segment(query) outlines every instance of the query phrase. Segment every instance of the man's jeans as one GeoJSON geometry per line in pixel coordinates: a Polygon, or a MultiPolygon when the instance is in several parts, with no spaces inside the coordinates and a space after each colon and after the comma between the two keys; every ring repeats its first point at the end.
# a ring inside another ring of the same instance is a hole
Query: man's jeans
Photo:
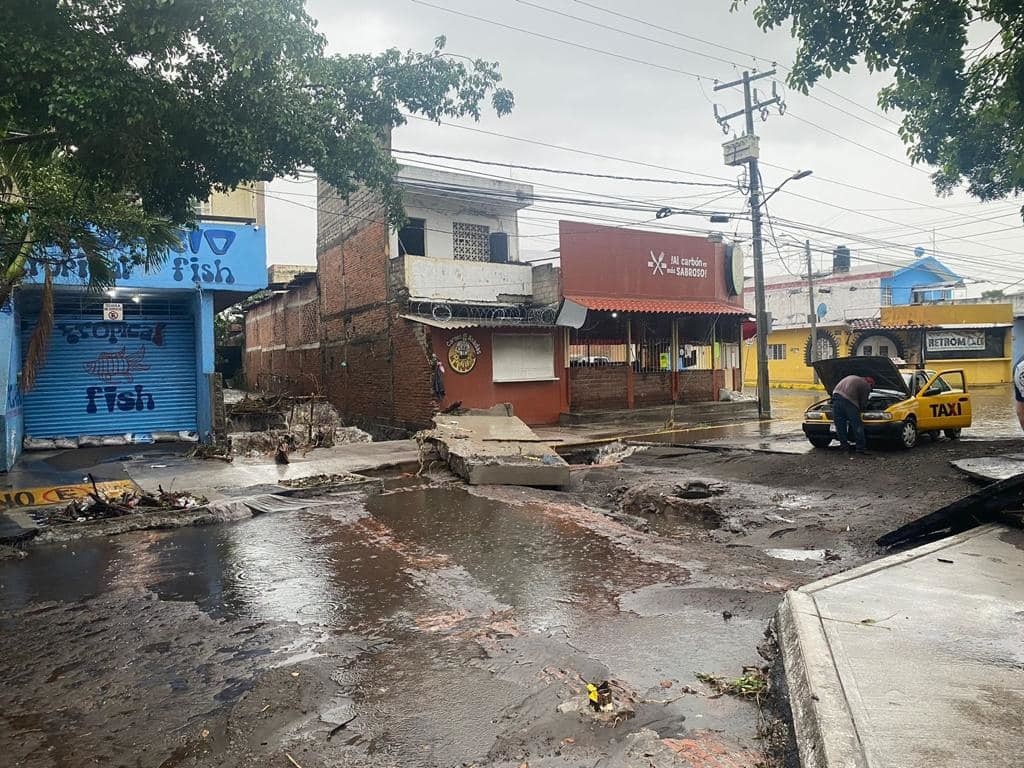
{"type": "Polygon", "coordinates": [[[859,408],[848,399],[840,395],[833,395],[832,400],[833,419],[841,447],[848,448],[850,444],[854,445],[858,451],[864,451],[866,447],[864,428],[859,408]]]}

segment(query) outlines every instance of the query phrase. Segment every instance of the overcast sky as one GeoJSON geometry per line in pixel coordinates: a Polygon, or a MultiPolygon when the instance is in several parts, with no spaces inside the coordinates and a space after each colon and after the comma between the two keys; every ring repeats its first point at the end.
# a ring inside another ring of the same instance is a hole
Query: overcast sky
{"type": "MultiPolygon", "coordinates": [[[[393,142],[397,149],[591,172],[722,184],[736,181],[740,170],[723,165],[721,145],[726,138],[712,115],[712,101],[726,113],[742,107],[742,90],[714,93],[714,80],[729,81],[746,68],[764,71],[776,60],[783,67],[791,62],[795,45],[785,31],[765,35],[756,27],[749,7],[731,15],[730,0],[476,0],[309,0],[308,5],[335,53],[376,52],[391,47],[429,51],[435,36],[446,34],[448,52],[499,61],[506,85],[515,92],[516,108],[509,117],[459,121],[460,125],[623,159],[606,159],[418,120],[395,131],[393,142]],[[441,7],[562,40],[545,39],[445,11],[441,7]],[[542,7],[608,26],[611,30],[550,13],[542,7]],[[638,23],[600,11],[600,7],[643,20],[638,23]]],[[[1018,201],[980,204],[963,194],[938,199],[925,168],[911,167],[896,132],[896,115],[884,115],[876,105],[876,92],[887,80],[862,70],[830,80],[807,97],[784,88],[782,67],[777,81],[788,106],[784,116],[773,110],[765,122],[757,119],[764,183],[770,190],[796,169],[814,169],[811,177],[790,183],[769,203],[779,250],[766,243],[766,269],[769,274],[805,270],[803,256],[792,243],[811,238],[816,268],[825,266],[836,243],[850,244],[855,264],[893,264],[910,258],[918,245],[937,256],[970,281],[972,295],[981,291],[983,279],[1013,291],[1024,287],[1024,269],[1018,256],[1024,244],[1018,201]],[[813,233],[783,220],[838,234],[813,233]]],[[[545,252],[557,247],[557,219],[583,216],[613,224],[650,221],[662,205],[742,212],[743,198],[737,189],[603,180],[419,158],[418,162],[530,181],[538,194],[589,198],[604,195],[649,204],[649,211],[622,211],[544,202],[522,211],[520,249],[545,252]]],[[[315,183],[281,179],[270,187],[268,233],[271,263],[314,263],[315,211],[315,183]]],[[[738,239],[749,238],[749,222],[713,226],[701,217],[677,215],[661,223],[669,227],[718,229],[738,239]]],[[[757,84],[764,99],[771,94],[770,78],[757,84]]],[[[741,134],[741,118],[730,123],[741,134]]]]}

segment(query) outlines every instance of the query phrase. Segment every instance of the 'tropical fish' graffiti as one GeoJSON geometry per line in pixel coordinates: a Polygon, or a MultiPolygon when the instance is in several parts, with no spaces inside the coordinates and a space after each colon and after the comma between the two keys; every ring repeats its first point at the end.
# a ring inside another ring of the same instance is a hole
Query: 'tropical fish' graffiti
{"type": "Polygon", "coordinates": [[[116,352],[101,352],[94,360],[84,363],[84,369],[88,373],[107,383],[114,383],[119,382],[134,383],[134,373],[149,370],[150,366],[144,363],[145,353],[145,347],[141,346],[133,353],[129,355],[125,346],[116,352]]]}

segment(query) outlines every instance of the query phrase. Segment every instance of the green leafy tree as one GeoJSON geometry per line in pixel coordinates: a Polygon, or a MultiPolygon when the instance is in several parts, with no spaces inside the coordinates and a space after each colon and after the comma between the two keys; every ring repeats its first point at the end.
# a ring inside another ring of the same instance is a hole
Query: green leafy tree
{"type": "Polygon", "coordinates": [[[26,353],[21,386],[27,390],[33,386],[37,369],[43,363],[53,325],[53,275],[68,258],[83,259],[87,265],[82,281],[92,289],[103,289],[114,282],[116,268],[127,266],[149,269],[163,261],[170,248],[180,245],[181,231],[166,219],[148,214],[138,203],[136,198],[101,181],[87,181],[78,174],[78,167],[70,153],[42,147],[36,142],[0,145],[0,305],[5,304],[29,272],[42,281],[41,311],[26,353]]]}
{"type": "MultiPolygon", "coordinates": [[[[1024,7],[1020,0],[847,0],[841,3],[818,0],[755,0],[755,20],[764,30],[789,25],[800,44],[788,80],[791,85],[805,92],[822,78],[849,71],[860,59],[872,71],[892,72],[893,82],[879,93],[879,104],[885,109],[901,109],[905,115],[899,131],[913,161],[922,161],[936,167],[933,178],[938,192],[947,193],[963,182],[971,194],[983,200],[1002,198],[1024,192],[1024,7]],[[970,30],[983,43],[972,45],[967,37],[970,30]]],[[[749,1],[733,0],[733,10],[749,1]]]]}
{"type": "Polygon", "coordinates": [[[0,5],[0,123],[27,136],[51,136],[59,149],[72,150],[82,178],[137,193],[146,212],[187,223],[192,200],[206,200],[212,190],[229,189],[242,183],[292,175],[309,166],[344,195],[364,183],[382,194],[393,222],[402,220],[401,198],[393,183],[395,166],[384,143],[390,129],[405,122],[404,110],[432,118],[478,116],[487,100],[500,116],[509,112],[514,104],[495,63],[445,54],[443,36],[429,53],[387,51],[378,55],[325,56],[326,42],[300,0],[5,0],[0,5]]]}
{"type": "Polygon", "coordinates": [[[23,384],[28,389],[44,356],[53,320],[52,268],[66,257],[85,255],[91,288],[109,285],[122,254],[143,268],[158,264],[178,241],[177,227],[191,224],[193,202],[244,183],[291,175],[310,167],[344,195],[364,184],[380,194],[392,224],[404,218],[387,139],[408,112],[433,118],[479,116],[486,101],[501,116],[513,109],[512,93],[501,87],[497,64],[446,54],[443,36],[429,53],[387,51],[378,55],[330,56],[302,0],[5,0],[0,5],[0,299],[6,302],[30,266],[43,272],[43,312],[27,354],[23,384]]]}

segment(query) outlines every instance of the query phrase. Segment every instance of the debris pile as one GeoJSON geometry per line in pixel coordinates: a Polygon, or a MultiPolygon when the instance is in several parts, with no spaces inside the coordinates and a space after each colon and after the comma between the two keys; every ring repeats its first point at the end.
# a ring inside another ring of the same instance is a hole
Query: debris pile
{"type": "Polygon", "coordinates": [[[232,441],[230,435],[210,443],[202,443],[197,445],[186,454],[188,458],[216,459],[228,462],[233,462],[232,441]]]}
{"type": "Polygon", "coordinates": [[[305,477],[278,481],[278,484],[291,488],[297,489],[348,485],[366,483],[368,478],[355,474],[318,474],[305,477]]]}
{"type": "Polygon", "coordinates": [[[732,679],[701,673],[696,674],[697,679],[710,687],[719,695],[727,695],[760,700],[768,691],[769,684],[765,670],[756,666],[747,666],[742,669],[743,674],[739,677],[732,679]]]}
{"type": "Polygon", "coordinates": [[[207,499],[184,491],[166,491],[160,486],[155,494],[142,491],[128,491],[115,494],[108,494],[98,489],[94,480],[89,476],[94,489],[84,497],[71,501],[67,506],[48,513],[47,524],[65,524],[112,518],[161,511],[170,511],[190,509],[207,504],[207,499]]]}
{"type": "Polygon", "coordinates": [[[335,408],[320,395],[297,396],[279,395],[246,395],[226,407],[228,430],[230,434],[233,454],[252,457],[274,455],[280,463],[287,463],[287,454],[298,449],[328,448],[338,445],[372,442],[371,434],[355,427],[345,427],[335,408]],[[282,451],[282,443],[287,443],[287,447],[282,451]]]}
{"type": "Polygon", "coordinates": [[[669,514],[707,528],[717,527],[722,523],[724,516],[721,510],[707,499],[723,494],[726,489],[724,485],[699,481],[667,484],[660,482],[648,482],[615,488],[611,493],[621,511],[633,515],[669,514]]]}

